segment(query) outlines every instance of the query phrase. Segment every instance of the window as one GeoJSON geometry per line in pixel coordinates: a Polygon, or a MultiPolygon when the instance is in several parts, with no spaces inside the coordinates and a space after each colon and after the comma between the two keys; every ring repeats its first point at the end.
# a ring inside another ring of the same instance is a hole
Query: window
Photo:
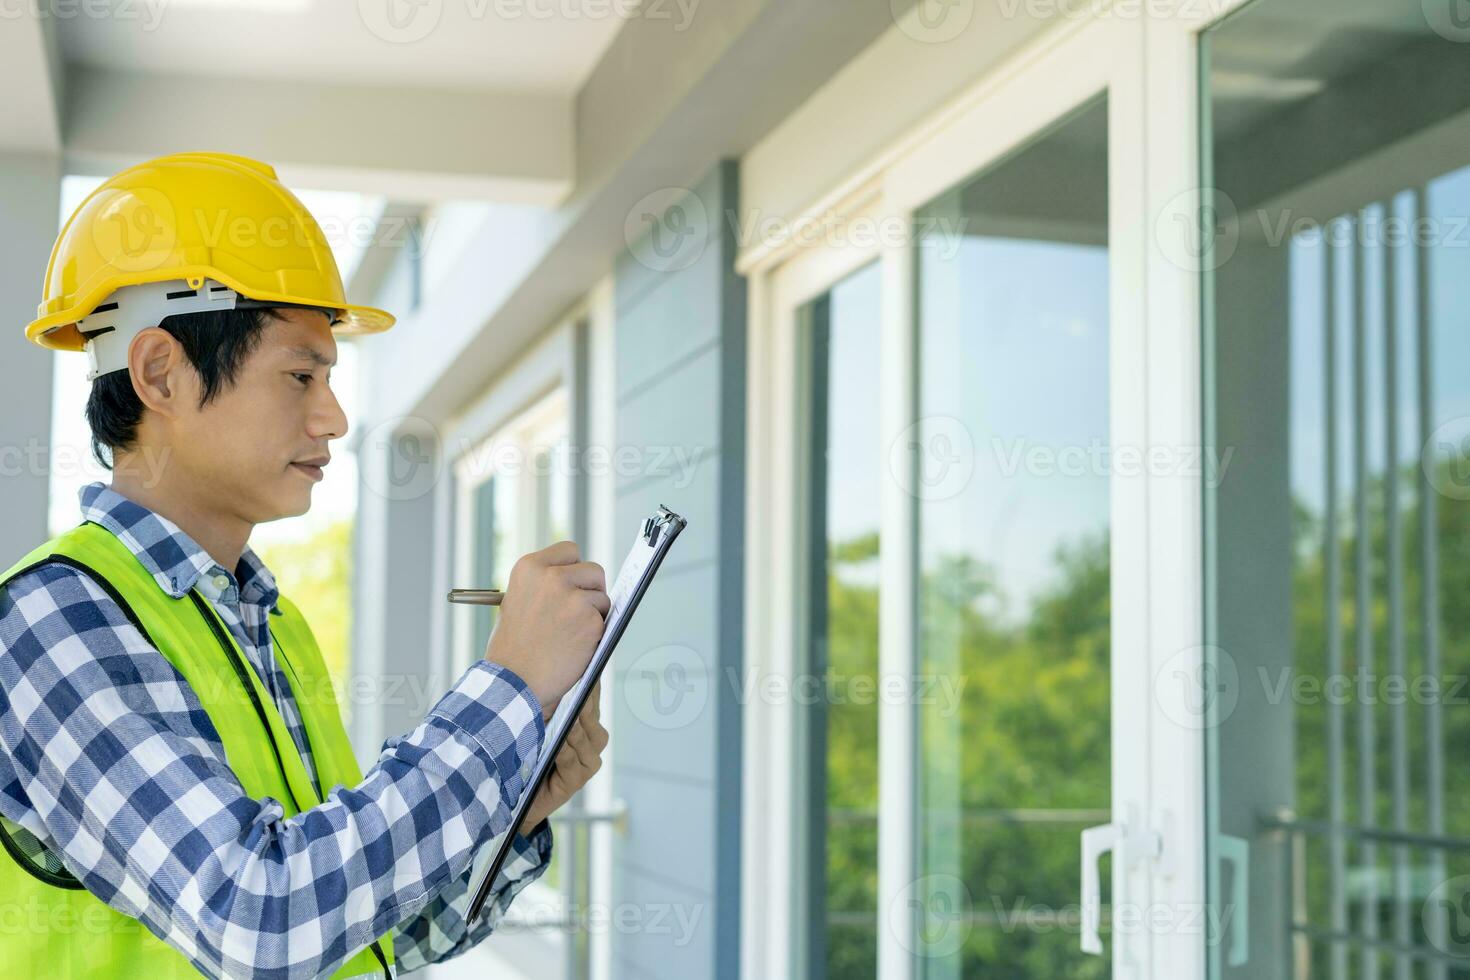
{"type": "MultiPolygon", "coordinates": [[[[461,557],[461,578],[475,581],[475,588],[505,589],[512,564],[521,556],[570,537],[571,469],[569,459],[569,399],[561,389],[523,412],[461,458],[455,468],[460,494],[458,528],[473,528],[471,534],[461,534],[455,549],[461,557]]],[[[458,634],[464,637],[460,652],[462,663],[483,656],[494,625],[494,607],[459,606],[458,634]]]]}
{"type": "Polygon", "coordinates": [[[1388,0],[1351,9],[1323,0],[1260,0],[1202,36],[1206,179],[1215,190],[1204,228],[1208,440],[1228,466],[1207,482],[1208,809],[1210,895],[1218,916],[1232,918],[1227,942],[1210,948],[1210,976],[1232,978],[1448,977],[1470,967],[1470,772],[1456,764],[1470,744],[1470,712],[1458,687],[1470,671],[1470,623],[1462,614],[1470,520],[1466,312],[1470,310],[1470,95],[1465,27],[1455,4],[1388,0]]]}
{"type": "Polygon", "coordinates": [[[919,504],[919,627],[918,750],[919,974],[924,978],[1108,976],[1106,961],[1085,957],[1058,911],[1076,905],[1080,831],[1110,820],[1111,667],[1109,470],[1109,305],[1107,105],[1097,100],[995,166],[932,201],[919,214],[919,226],[935,228],[918,245],[919,405],[912,491],[919,504]],[[1033,925],[1007,929],[1007,915],[1033,925]]]}
{"type": "MultiPolygon", "coordinates": [[[[455,542],[459,579],[477,588],[506,589],[511,568],[519,556],[571,537],[573,468],[570,459],[570,397],[563,386],[524,409],[459,459],[455,469],[458,489],[458,528],[464,529],[455,542]]],[[[588,975],[590,952],[588,933],[572,920],[573,911],[587,906],[589,850],[586,826],[562,824],[554,816],[556,840],[552,861],[544,875],[521,894],[498,933],[475,955],[474,970],[483,971],[491,957],[496,976],[577,980],[588,975]]],[[[496,610],[492,607],[454,606],[457,657],[465,664],[484,656],[494,625],[496,610]]],[[[447,965],[439,975],[453,976],[447,965]]],[[[580,807],[574,800],[566,810],[580,807]]]]}
{"type": "Polygon", "coordinates": [[[875,398],[879,369],[879,266],[870,263],[800,310],[806,396],[803,456],[807,473],[808,585],[805,674],[820,682],[824,697],[802,698],[799,759],[804,760],[807,872],[810,909],[806,977],[851,980],[877,976],[877,949],[878,711],[871,698],[848,696],[878,673],[878,620],[879,488],[883,464],[875,398]]]}

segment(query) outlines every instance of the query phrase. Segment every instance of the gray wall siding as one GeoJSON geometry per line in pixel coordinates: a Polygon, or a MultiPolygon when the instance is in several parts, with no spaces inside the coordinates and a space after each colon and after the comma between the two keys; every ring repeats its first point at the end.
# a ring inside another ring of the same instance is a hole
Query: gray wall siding
{"type": "Polygon", "coordinates": [[[745,387],[745,283],[732,272],[736,244],[726,216],[737,209],[738,169],[728,160],[711,170],[691,192],[704,204],[707,237],[697,259],[680,269],[662,270],[641,259],[638,247],[621,255],[616,272],[618,448],[638,450],[637,464],[620,469],[616,489],[616,555],[627,552],[639,521],[663,503],[690,521],[624,638],[612,666],[624,696],[615,699],[615,735],[610,747],[617,795],[630,803],[629,835],[614,837],[614,908],[637,908],[643,928],[612,931],[615,976],[675,980],[697,975],[734,979],[738,973],[740,842],[741,715],[745,387]]]}
{"type": "MultiPolygon", "coordinates": [[[[0,567],[8,566],[48,538],[53,356],[58,356],[24,339],[23,327],[35,317],[48,260],[57,235],[61,172],[59,160],[50,154],[0,153],[0,258],[0,302],[5,314],[6,333],[0,358],[0,473],[0,502],[4,503],[5,519],[0,525],[0,567]]],[[[70,371],[83,372],[88,361],[82,353],[62,354],[70,371]]],[[[80,520],[75,499],[67,501],[64,517],[68,525],[80,520]]],[[[90,456],[90,446],[67,447],[90,456]]]]}

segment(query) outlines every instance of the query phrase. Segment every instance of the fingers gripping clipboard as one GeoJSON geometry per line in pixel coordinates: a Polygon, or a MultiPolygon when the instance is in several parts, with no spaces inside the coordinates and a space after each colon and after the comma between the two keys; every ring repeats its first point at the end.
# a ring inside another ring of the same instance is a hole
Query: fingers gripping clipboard
{"type": "Polygon", "coordinates": [[[686,520],[661,505],[653,516],[643,521],[636,539],[609,591],[610,607],[605,619],[604,632],[582,677],[560,702],[548,725],[537,762],[490,863],[475,889],[467,918],[472,923],[477,920],[491,892],[494,880],[512,850],[512,841],[527,810],[552,769],[556,757],[638,605],[673,542],[687,524],[686,520]]]}

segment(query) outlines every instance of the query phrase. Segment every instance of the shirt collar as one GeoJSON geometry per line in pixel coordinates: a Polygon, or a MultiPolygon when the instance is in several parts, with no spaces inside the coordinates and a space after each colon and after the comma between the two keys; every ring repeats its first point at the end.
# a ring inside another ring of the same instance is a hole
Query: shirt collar
{"type": "Polygon", "coordinates": [[[279,593],[272,573],[247,543],[234,573],[224,569],[191,537],[170,520],[99,482],[83,486],[79,493],[82,517],[107,529],[125,544],[165,592],[176,599],[187,595],[203,575],[227,574],[238,588],[241,600],[270,608],[274,612],[279,593]]]}

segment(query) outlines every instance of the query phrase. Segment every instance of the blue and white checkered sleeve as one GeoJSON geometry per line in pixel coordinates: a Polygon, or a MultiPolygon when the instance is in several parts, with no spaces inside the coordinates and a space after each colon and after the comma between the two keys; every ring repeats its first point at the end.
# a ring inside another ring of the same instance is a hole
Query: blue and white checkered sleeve
{"type": "Polygon", "coordinates": [[[470,871],[442,890],[417,918],[401,925],[395,935],[395,963],[405,972],[458,956],[487,938],[497,927],[512,902],[521,891],[545,872],[551,861],[553,837],[549,823],[545,819],[527,835],[518,833],[512,840],[512,852],[497,874],[492,893],[479,919],[471,926],[465,920],[475,887],[499,846],[504,834],[497,836],[481,848],[470,871]]]}
{"type": "Polygon", "coordinates": [[[0,588],[0,811],[45,842],[89,891],[123,913],[137,918],[209,975],[300,977],[325,975],[386,930],[419,916],[441,891],[465,876],[480,846],[505,829],[524,786],[523,773],[545,739],[540,705],[525,683],[510,670],[482,661],[469,668],[413,731],[391,743],[357,787],[338,787],[322,805],[286,819],[278,800],[249,798],[227,766],[217,731],[186,682],[89,577],[63,566],[44,566],[0,588]]]}

